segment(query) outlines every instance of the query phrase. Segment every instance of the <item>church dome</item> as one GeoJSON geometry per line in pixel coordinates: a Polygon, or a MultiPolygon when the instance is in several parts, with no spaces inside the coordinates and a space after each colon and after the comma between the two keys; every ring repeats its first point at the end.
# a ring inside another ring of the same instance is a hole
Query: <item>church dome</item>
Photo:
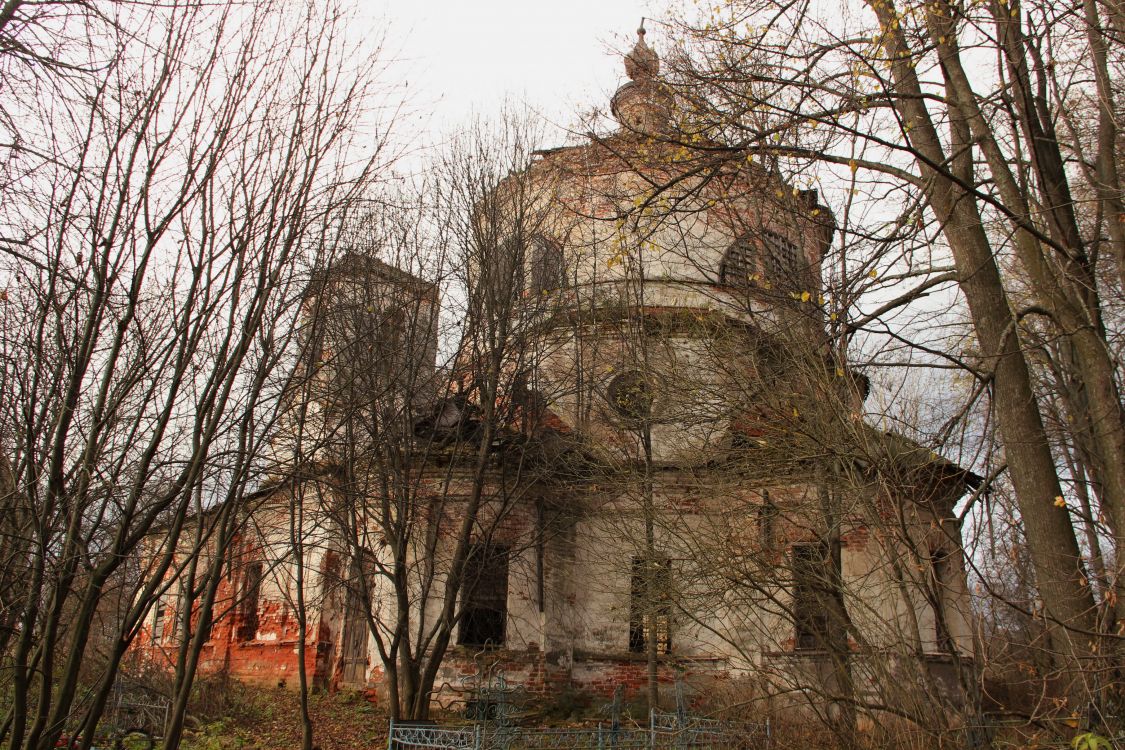
{"type": "Polygon", "coordinates": [[[660,78],[660,57],[646,42],[643,27],[623,66],[630,79],[614,95],[611,107],[621,127],[580,145],[542,151],[526,170],[510,177],[533,202],[534,227],[523,231],[527,269],[521,292],[528,301],[519,314],[538,320],[542,337],[541,374],[552,410],[570,429],[628,443],[641,424],[651,428],[654,460],[684,465],[709,461],[715,449],[729,440],[730,402],[724,398],[714,332],[723,326],[768,331],[785,325],[784,307],[792,307],[793,295],[813,302],[803,312],[812,312],[820,282],[819,264],[832,235],[831,217],[814,192],[794,190],[757,164],[733,160],[728,149],[676,129],[671,89],[660,78]]]}

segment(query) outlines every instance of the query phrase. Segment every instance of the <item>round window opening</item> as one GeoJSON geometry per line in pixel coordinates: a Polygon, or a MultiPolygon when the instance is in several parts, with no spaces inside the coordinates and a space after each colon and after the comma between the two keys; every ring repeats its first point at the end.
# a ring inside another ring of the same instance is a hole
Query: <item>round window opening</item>
{"type": "Polygon", "coordinates": [[[626,371],[613,378],[607,389],[608,401],[615,411],[622,416],[631,419],[641,419],[649,416],[653,401],[652,391],[650,385],[642,373],[638,371],[626,371]]]}

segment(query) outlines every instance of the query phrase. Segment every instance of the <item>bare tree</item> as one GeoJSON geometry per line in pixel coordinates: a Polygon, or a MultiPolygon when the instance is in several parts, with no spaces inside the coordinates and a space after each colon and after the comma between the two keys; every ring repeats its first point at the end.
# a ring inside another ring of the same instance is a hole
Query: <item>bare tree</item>
{"type": "Polygon", "coordinates": [[[539,423],[543,394],[536,392],[532,364],[542,354],[533,337],[534,326],[557,305],[560,268],[544,268],[536,250],[543,227],[545,186],[522,179],[518,169],[530,159],[534,135],[522,119],[507,114],[495,130],[481,124],[459,136],[440,159],[433,181],[414,197],[401,196],[373,209],[345,233],[306,299],[304,358],[291,385],[291,427],[295,448],[290,471],[304,496],[294,507],[311,507],[299,526],[331,530],[328,555],[342,555],[342,563],[319,574],[324,585],[340,589],[321,604],[341,609],[340,636],[349,652],[340,656],[345,680],[366,683],[365,642],[375,645],[393,717],[427,718],[443,664],[454,649],[502,647],[506,617],[507,570],[517,568],[541,532],[512,533],[531,506],[528,493],[546,457],[539,423]],[[505,570],[503,592],[485,591],[499,579],[488,571],[505,570]]]}
{"type": "MultiPolygon", "coordinates": [[[[374,160],[353,161],[350,141],[363,118],[373,83],[341,46],[339,13],[334,8],[301,10],[274,4],[105,6],[112,19],[90,11],[89,67],[56,88],[20,90],[21,140],[36,147],[19,152],[19,174],[3,185],[4,291],[0,404],[14,489],[4,494],[22,508],[18,545],[3,544],[27,582],[15,604],[15,631],[2,655],[11,704],[0,731],[10,748],[52,748],[60,732],[82,727],[89,748],[127,648],[143,627],[169,576],[185,576],[190,590],[178,611],[182,638],[167,746],[177,747],[201,643],[206,639],[217,572],[246,488],[265,469],[261,453],[273,421],[276,370],[287,355],[300,263],[310,243],[372,183],[374,160]],[[101,665],[88,660],[93,625],[111,594],[120,603],[101,665]],[[125,577],[122,590],[111,590],[143,544],[151,545],[141,578],[125,577]],[[203,510],[217,512],[218,524],[204,523],[203,510]]],[[[65,12],[64,4],[31,6],[7,2],[0,19],[20,61],[47,58],[18,37],[20,13],[65,12]]],[[[56,30],[48,18],[36,33],[56,30]]]]}
{"type": "Polygon", "coordinates": [[[840,357],[826,302],[847,290],[822,282],[820,263],[834,219],[814,194],[797,194],[776,175],[638,134],[614,137],[605,147],[633,179],[605,180],[596,195],[621,211],[604,222],[606,236],[579,249],[599,260],[606,255],[620,296],[583,307],[582,325],[598,325],[599,337],[584,341],[588,361],[609,363],[600,451],[584,478],[592,497],[586,510],[595,533],[581,544],[620,574],[621,539],[633,546],[629,648],[645,653],[649,706],[658,706],[661,664],[708,656],[743,677],[741,692],[727,697],[739,709],[800,703],[820,714],[842,742],[855,742],[857,721],[898,717],[939,736],[978,719],[979,703],[955,502],[976,479],[915,442],[864,423],[865,378],[840,357]]]}
{"type": "MultiPolygon", "coordinates": [[[[971,361],[959,350],[930,349],[936,363],[963,368],[979,381],[1003,444],[1005,472],[1013,485],[1051,635],[1057,688],[1069,711],[1097,720],[1101,687],[1090,669],[1107,649],[1100,640],[1095,599],[1083,569],[1083,556],[1066,505],[1057,456],[1052,452],[1025,347],[1027,320],[1040,317],[1054,339],[1064,342],[1083,399],[1067,406],[1075,439],[1085,443],[1110,530],[1119,529],[1119,467],[1125,450],[1120,387],[1101,296],[1115,293],[1096,272],[1100,248],[1112,246],[1119,227],[1108,228],[1105,217],[1114,216],[1112,91],[1105,73],[1113,66],[1113,36],[1097,14],[1113,14],[1095,2],[1072,14],[1049,4],[925,5],[874,3],[835,24],[804,5],[733,3],[717,8],[706,21],[683,26],[690,48],[680,66],[681,130],[659,137],[716,159],[755,160],[799,183],[805,177],[836,180],[844,188],[849,210],[866,195],[896,202],[870,225],[849,224],[849,238],[880,241],[887,278],[920,278],[920,283],[857,317],[848,307],[833,310],[839,330],[851,333],[880,327],[879,321],[955,279],[967,305],[975,342],[971,361]],[[1094,97],[1100,114],[1096,137],[1055,131],[1060,115],[1076,97],[1094,97]],[[1072,206],[1076,184],[1096,184],[1097,217],[1083,228],[1072,206]],[[996,66],[974,79],[962,47],[982,40],[995,54],[996,66]],[[922,239],[937,240],[940,254],[922,239]]],[[[854,251],[840,262],[877,273],[877,262],[854,251]]]]}

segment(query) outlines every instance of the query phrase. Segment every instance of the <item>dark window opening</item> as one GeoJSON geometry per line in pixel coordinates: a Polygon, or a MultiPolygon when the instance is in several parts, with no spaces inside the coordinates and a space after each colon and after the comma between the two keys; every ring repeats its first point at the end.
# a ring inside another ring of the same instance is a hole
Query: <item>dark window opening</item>
{"type": "Polygon", "coordinates": [[[948,653],[954,650],[954,641],[948,626],[948,613],[945,605],[947,587],[951,581],[952,561],[952,555],[946,550],[934,550],[930,555],[934,589],[932,605],[934,611],[935,633],[935,639],[937,647],[940,651],[948,653]]]}
{"type": "Polygon", "coordinates": [[[764,492],[761,503],[757,508],[757,525],[760,549],[765,550],[773,549],[777,520],[779,513],[777,506],[772,501],[768,492],[764,492]]]}
{"type": "Polygon", "coordinates": [[[366,686],[369,663],[369,637],[368,618],[372,607],[377,606],[373,601],[373,591],[377,578],[377,561],[372,550],[364,549],[348,560],[346,577],[341,577],[342,560],[335,552],[329,551],[324,557],[322,591],[326,601],[330,598],[340,599],[334,595],[342,589],[343,621],[340,637],[340,660],[337,674],[340,685],[352,688],[362,688],[366,686]]]}
{"type": "Polygon", "coordinates": [[[563,251],[559,245],[543,237],[537,237],[532,241],[531,264],[531,290],[534,295],[541,295],[562,288],[566,286],[565,268],[563,251]]]}
{"type": "Polygon", "coordinates": [[[806,544],[793,546],[791,558],[793,580],[792,599],[792,611],[795,627],[795,648],[800,649],[825,649],[829,647],[829,639],[831,635],[832,583],[831,569],[832,559],[827,544],[806,544]]]}
{"type": "Polygon", "coordinates": [[[524,296],[525,286],[525,268],[526,246],[522,241],[512,238],[504,243],[496,263],[494,271],[498,276],[495,289],[497,303],[512,300],[517,300],[524,296]]]}
{"type": "Polygon", "coordinates": [[[172,615],[170,631],[170,637],[174,639],[180,635],[181,629],[181,619],[184,615],[186,607],[190,606],[188,595],[184,582],[180,580],[177,585],[177,593],[172,610],[172,615]]]}
{"type": "Polygon", "coordinates": [[[251,563],[245,567],[243,572],[240,599],[238,607],[237,636],[239,640],[247,641],[255,639],[259,625],[259,607],[260,591],[263,574],[263,565],[260,561],[251,563]]]}
{"type": "Polygon", "coordinates": [[[486,243],[479,246],[480,256],[477,270],[479,277],[473,287],[478,303],[483,304],[494,314],[504,314],[513,302],[520,299],[524,295],[526,281],[525,262],[525,247],[523,242],[513,236],[495,244],[486,243]]]}
{"type": "Polygon", "coordinates": [[[643,374],[637,371],[628,371],[619,374],[612,379],[607,388],[607,394],[609,403],[618,414],[629,419],[639,420],[649,418],[653,402],[652,388],[643,374]]]}
{"type": "Polygon", "coordinates": [[[165,622],[165,616],[166,604],[164,596],[161,595],[157,597],[154,607],[152,638],[155,642],[163,639],[163,630],[165,622]]]}
{"type": "Polygon", "coordinates": [[[672,577],[671,560],[664,557],[634,557],[632,563],[630,607],[629,650],[635,653],[643,653],[647,651],[650,642],[655,639],[657,653],[670,654],[672,649],[672,577]]]}
{"type": "Polygon", "coordinates": [[[470,646],[502,646],[505,640],[507,612],[508,574],[509,561],[507,547],[483,545],[473,545],[466,562],[464,582],[462,586],[461,603],[462,613],[458,635],[458,644],[470,646]]]}

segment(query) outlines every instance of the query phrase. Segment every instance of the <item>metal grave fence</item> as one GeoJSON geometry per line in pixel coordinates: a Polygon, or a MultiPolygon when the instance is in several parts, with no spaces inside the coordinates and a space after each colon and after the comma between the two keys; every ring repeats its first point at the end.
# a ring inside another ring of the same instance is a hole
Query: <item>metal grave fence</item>
{"type": "Polygon", "coordinates": [[[115,684],[110,706],[106,716],[109,730],[118,733],[135,729],[141,730],[153,736],[160,736],[166,724],[170,710],[170,701],[164,696],[144,687],[126,685],[120,681],[115,684]]]}
{"type": "MultiPolygon", "coordinates": [[[[388,733],[388,750],[768,750],[771,739],[769,721],[758,723],[730,722],[691,715],[687,711],[682,686],[677,684],[677,711],[650,710],[647,726],[624,726],[621,720],[623,691],[619,688],[615,693],[613,702],[606,708],[611,720],[586,726],[561,728],[516,726],[505,721],[508,715],[504,710],[481,712],[478,704],[470,703],[469,717],[478,720],[473,723],[457,726],[444,726],[433,723],[390,722],[388,733]]],[[[492,685],[507,688],[502,679],[492,685]]]]}
{"type": "Polygon", "coordinates": [[[388,743],[388,750],[700,750],[767,750],[771,736],[768,724],[735,724],[691,716],[686,724],[678,724],[676,714],[652,711],[648,727],[616,727],[603,723],[588,727],[560,728],[506,726],[489,726],[481,723],[456,727],[390,722],[388,743]]]}

